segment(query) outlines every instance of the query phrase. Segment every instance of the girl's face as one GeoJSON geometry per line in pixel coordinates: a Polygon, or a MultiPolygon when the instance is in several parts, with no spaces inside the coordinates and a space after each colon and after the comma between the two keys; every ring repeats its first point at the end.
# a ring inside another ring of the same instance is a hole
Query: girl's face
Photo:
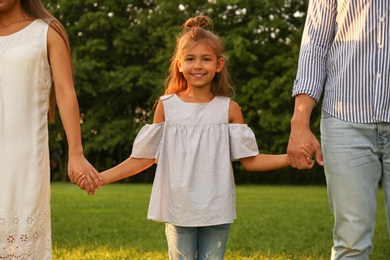
{"type": "Polygon", "coordinates": [[[178,64],[179,71],[183,73],[183,77],[184,76],[188,83],[188,87],[207,88],[211,88],[211,83],[216,73],[220,72],[224,65],[224,58],[218,58],[212,48],[207,45],[203,43],[200,43],[189,49],[184,49],[178,64]]]}

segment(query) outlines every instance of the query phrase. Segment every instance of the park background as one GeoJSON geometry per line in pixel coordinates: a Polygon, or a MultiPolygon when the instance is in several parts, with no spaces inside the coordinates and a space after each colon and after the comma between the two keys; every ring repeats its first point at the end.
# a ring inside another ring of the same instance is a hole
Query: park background
{"type": "MultiPolygon", "coordinates": [[[[268,154],[286,153],[294,102],[291,94],[296,72],[301,38],[308,0],[82,0],[42,0],[48,9],[62,22],[69,36],[75,76],[75,85],[80,106],[82,135],[85,156],[100,172],[126,159],[131,153],[132,145],[137,133],[144,124],[152,122],[154,103],[163,92],[163,85],[175,45],[176,37],[187,18],[204,13],[213,19],[215,32],[223,39],[229,68],[236,87],[235,100],[241,105],[245,121],[255,133],[260,152],[268,154]]],[[[51,154],[53,259],[92,259],[167,259],[167,249],[163,224],[146,220],[146,214],[155,167],[115,184],[104,187],[93,196],[88,196],[76,186],[69,183],[67,175],[67,143],[58,113],[56,122],[50,125],[50,146],[51,154]]],[[[237,192],[237,219],[231,229],[226,256],[226,260],[282,260],[289,259],[312,260],[329,259],[332,242],[333,218],[327,202],[325,181],[323,169],[317,165],[313,169],[301,171],[288,167],[276,171],[257,173],[246,172],[239,163],[234,163],[237,192]]],[[[386,259],[390,256],[383,200],[383,193],[381,189],[378,198],[378,207],[374,249],[371,259],[386,259]]],[[[316,105],[311,120],[313,133],[319,138],[320,105],[316,105]]]]}
{"type": "MultiPolygon", "coordinates": [[[[114,0],[45,0],[48,9],[63,23],[70,39],[75,77],[75,85],[80,106],[82,134],[85,156],[99,171],[112,167],[129,157],[136,134],[145,123],[151,123],[153,118],[153,107],[157,99],[163,92],[163,85],[175,45],[176,37],[182,28],[182,24],[190,17],[200,14],[208,15],[213,19],[215,31],[224,41],[228,67],[235,84],[236,92],[234,99],[241,105],[245,121],[255,133],[261,153],[272,154],[285,153],[290,131],[290,120],[293,112],[294,100],[291,96],[293,83],[295,78],[301,38],[308,1],[298,0],[233,0],[229,1],[211,0],[114,0]]],[[[247,173],[239,163],[234,163],[236,183],[289,184],[325,184],[322,168],[317,166],[307,171],[300,171],[288,167],[280,170],[262,173],[247,173]]],[[[67,148],[65,135],[58,117],[56,123],[50,126],[50,143],[52,163],[52,181],[67,181],[67,148]]],[[[154,166],[145,172],[123,181],[149,183],[154,179],[154,166]]],[[[313,132],[319,137],[319,104],[313,113],[312,124],[313,132]]]]}

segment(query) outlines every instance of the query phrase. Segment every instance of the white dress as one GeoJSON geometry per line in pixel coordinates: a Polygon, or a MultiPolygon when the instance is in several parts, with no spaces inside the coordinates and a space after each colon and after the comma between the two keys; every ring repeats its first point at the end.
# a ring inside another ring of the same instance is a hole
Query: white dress
{"type": "Polygon", "coordinates": [[[162,97],[165,119],[165,123],[144,125],[135,139],[131,158],[156,158],[158,162],[149,206],[148,219],[170,223],[179,226],[207,226],[232,223],[236,217],[236,197],[233,171],[231,161],[246,157],[258,155],[258,149],[255,137],[251,129],[245,124],[228,124],[229,98],[218,96],[208,103],[185,103],[175,94],[162,97]]]}
{"type": "Polygon", "coordinates": [[[48,25],[41,20],[35,20],[25,28],[9,36],[0,36],[0,259],[51,259],[50,191],[50,177],[47,116],[50,88],[52,80],[51,73],[47,57],[47,39],[48,25]]]}

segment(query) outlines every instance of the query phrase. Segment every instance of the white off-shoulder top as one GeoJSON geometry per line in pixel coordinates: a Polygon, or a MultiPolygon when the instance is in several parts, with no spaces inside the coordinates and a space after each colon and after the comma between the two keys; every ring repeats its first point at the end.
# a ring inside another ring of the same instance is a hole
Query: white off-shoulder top
{"type": "Polygon", "coordinates": [[[139,132],[135,140],[131,157],[136,158],[154,158],[158,160],[148,213],[148,219],[169,223],[179,226],[206,226],[232,223],[236,217],[236,197],[233,171],[231,162],[238,159],[258,155],[258,148],[253,131],[245,124],[228,124],[229,98],[217,96],[211,101],[207,103],[186,103],[175,94],[161,97],[164,109],[165,119],[164,123],[145,125],[139,132]]]}

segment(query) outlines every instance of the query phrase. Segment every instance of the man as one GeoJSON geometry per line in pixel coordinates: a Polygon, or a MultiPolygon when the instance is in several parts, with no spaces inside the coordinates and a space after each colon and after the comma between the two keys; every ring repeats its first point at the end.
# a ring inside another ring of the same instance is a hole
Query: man
{"type": "Polygon", "coordinates": [[[291,133],[287,150],[291,166],[301,169],[313,166],[314,162],[309,165],[302,153],[302,145],[309,144],[318,163],[324,166],[327,184],[329,204],[334,215],[334,244],[332,248],[332,259],[368,259],[373,248],[372,241],[375,226],[376,200],[379,183],[382,182],[386,205],[388,228],[390,224],[390,84],[389,80],[390,64],[390,2],[386,0],[311,0],[309,4],[300,53],[297,75],[293,90],[295,101],[294,114],[291,121],[291,133]],[[322,93],[321,145],[310,130],[310,116],[315,102],[320,100],[322,93]]]}

